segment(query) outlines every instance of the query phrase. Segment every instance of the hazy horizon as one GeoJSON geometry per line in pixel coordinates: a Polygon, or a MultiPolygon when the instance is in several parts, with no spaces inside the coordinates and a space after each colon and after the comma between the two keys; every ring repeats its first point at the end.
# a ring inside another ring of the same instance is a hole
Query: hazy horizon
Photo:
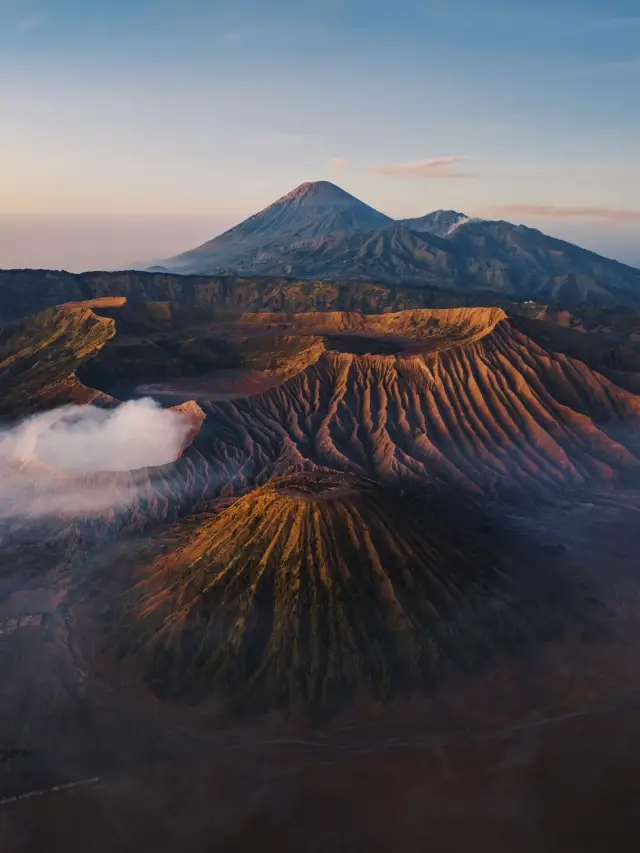
{"type": "MultiPolygon", "coordinates": [[[[256,211],[227,216],[117,215],[27,215],[0,214],[0,269],[41,269],[64,270],[74,273],[96,270],[124,270],[141,263],[167,258],[198,245],[216,236],[256,211]]],[[[597,223],[545,221],[533,217],[521,222],[556,237],[576,244],[610,258],[640,268],[640,239],[636,239],[636,227],[597,223]]]]}
{"type": "Polygon", "coordinates": [[[0,4],[0,102],[3,120],[3,156],[0,162],[0,266],[116,267],[185,251],[247,217],[306,180],[328,179],[394,218],[420,216],[439,207],[484,216],[488,210],[627,262],[640,264],[640,112],[636,106],[640,77],[640,17],[635,0],[546,0],[534,5],[522,0],[457,0],[403,0],[399,7],[376,0],[337,0],[212,3],[201,0],[14,0],[0,4]],[[149,232],[155,216],[165,217],[156,236],[149,232]]]}

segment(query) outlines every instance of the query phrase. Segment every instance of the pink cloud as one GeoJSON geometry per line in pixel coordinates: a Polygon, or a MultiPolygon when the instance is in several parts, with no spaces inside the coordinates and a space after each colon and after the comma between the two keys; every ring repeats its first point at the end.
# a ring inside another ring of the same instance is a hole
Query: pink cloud
{"type": "Polygon", "coordinates": [[[349,164],[348,159],[343,156],[337,156],[331,158],[329,162],[331,169],[335,171],[342,171],[346,170],[349,164]]]}
{"type": "Polygon", "coordinates": [[[488,207],[486,212],[492,216],[507,217],[530,217],[547,219],[592,220],[615,222],[640,222],[640,210],[619,209],[600,206],[588,207],[557,206],[549,205],[506,204],[488,207]]]}
{"type": "Polygon", "coordinates": [[[369,172],[376,175],[404,177],[415,180],[423,180],[457,178],[468,178],[472,176],[468,173],[459,171],[455,168],[458,163],[469,159],[463,156],[445,156],[398,164],[386,164],[370,167],[369,172]]]}

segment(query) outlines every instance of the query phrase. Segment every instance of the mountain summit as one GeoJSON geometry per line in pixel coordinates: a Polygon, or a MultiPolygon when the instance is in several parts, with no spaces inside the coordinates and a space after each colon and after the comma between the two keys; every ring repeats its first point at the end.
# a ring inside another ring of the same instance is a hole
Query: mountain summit
{"type": "Polygon", "coordinates": [[[258,261],[262,252],[269,247],[270,254],[281,251],[292,242],[323,237],[335,232],[376,230],[394,224],[393,220],[326,180],[302,184],[266,208],[219,236],[192,250],[169,260],[167,266],[178,271],[189,272],[211,266],[236,269],[238,265],[258,261]]]}
{"type": "MultiPolygon", "coordinates": [[[[337,206],[372,209],[333,183],[326,181],[318,181],[303,183],[279,199],[264,211],[271,209],[279,205],[288,205],[300,207],[333,207],[337,206]]],[[[390,221],[385,215],[379,214],[382,220],[390,221]]]]}
{"type": "Polygon", "coordinates": [[[192,250],[170,259],[154,271],[204,275],[270,276],[307,279],[360,280],[404,286],[431,287],[468,294],[473,291],[494,292],[509,299],[559,302],[565,305],[591,303],[599,306],[640,305],[640,271],[522,225],[471,218],[455,210],[438,210],[417,218],[393,220],[328,181],[306,182],[225,233],[192,250]]]}

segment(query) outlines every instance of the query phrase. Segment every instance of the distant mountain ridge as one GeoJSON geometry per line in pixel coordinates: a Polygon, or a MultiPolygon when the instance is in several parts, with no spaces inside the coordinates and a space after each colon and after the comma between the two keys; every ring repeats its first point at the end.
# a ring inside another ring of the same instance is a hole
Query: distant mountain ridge
{"type": "Polygon", "coordinates": [[[203,245],[148,268],[154,272],[171,272],[186,275],[249,275],[369,281],[398,286],[426,286],[462,292],[492,291],[508,299],[561,302],[568,305],[591,304],[598,306],[640,305],[640,270],[521,225],[472,218],[459,211],[439,210],[417,218],[393,220],[328,181],[304,183],[263,210],[203,245]]]}

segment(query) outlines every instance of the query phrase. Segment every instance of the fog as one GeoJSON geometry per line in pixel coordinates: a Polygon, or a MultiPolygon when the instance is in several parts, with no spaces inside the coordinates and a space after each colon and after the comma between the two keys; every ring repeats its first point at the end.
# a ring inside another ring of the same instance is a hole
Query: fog
{"type": "Polygon", "coordinates": [[[141,262],[149,263],[161,258],[166,258],[205,242],[235,223],[235,216],[128,216],[16,215],[0,214],[0,268],[64,269],[73,272],[101,269],[127,269],[141,262]]]}
{"type": "MultiPolygon", "coordinates": [[[[100,269],[127,269],[142,262],[151,263],[193,248],[214,237],[244,218],[251,211],[237,211],[222,215],[63,215],[38,215],[0,214],[0,268],[64,269],[73,272],[100,269]]],[[[637,223],[576,222],[565,220],[545,220],[530,218],[525,223],[544,232],[632,265],[640,266],[640,230],[637,223]]],[[[412,211],[401,206],[388,211],[391,215],[402,216],[421,215],[425,212],[419,207],[412,211]]]]}
{"type": "Polygon", "coordinates": [[[192,426],[187,416],[162,408],[150,398],[125,403],[114,409],[103,409],[89,405],[70,405],[30,417],[0,433],[0,518],[20,517],[37,518],[49,515],[84,515],[130,504],[137,495],[140,485],[148,481],[147,474],[140,469],[168,464],[180,455],[192,426]]]}

